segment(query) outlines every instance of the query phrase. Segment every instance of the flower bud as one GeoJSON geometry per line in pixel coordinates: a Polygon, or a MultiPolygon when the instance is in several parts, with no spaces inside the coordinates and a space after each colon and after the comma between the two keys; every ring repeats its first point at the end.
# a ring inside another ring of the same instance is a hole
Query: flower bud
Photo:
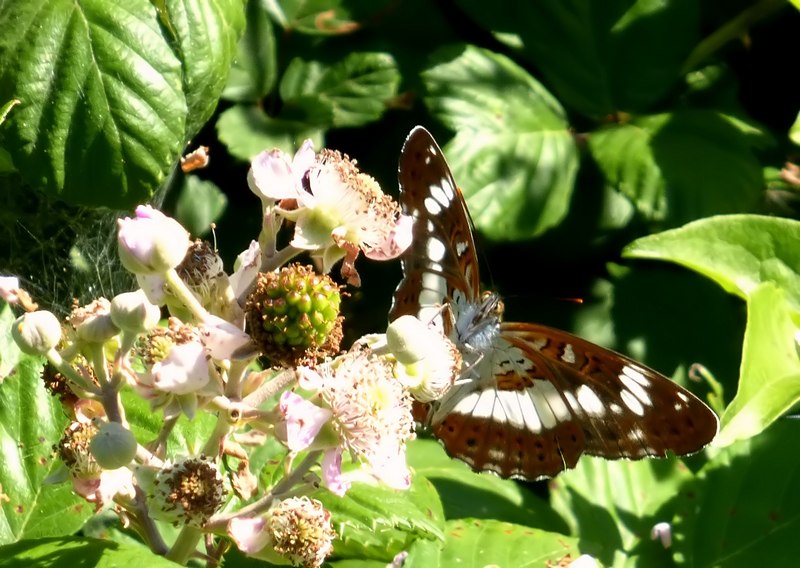
{"type": "Polygon", "coordinates": [[[110,315],[112,321],[119,328],[132,333],[139,333],[151,330],[158,324],[161,314],[159,307],[150,302],[142,289],[136,291],[119,294],[112,300],[110,315]]]}
{"type": "Polygon", "coordinates": [[[12,327],[12,337],[22,352],[31,355],[44,355],[59,343],[62,331],[60,321],[49,311],[37,311],[24,314],[17,319],[12,327]]]}
{"type": "Polygon", "coordinates": [[[110,302],[105,298],[99,298],[84,306],[75,306],[67,319],[68,323],[74,328],[77,336],[80,340],[91,343],[104,343],[118,334],[119,330],[110,317],[110,302]]]}
{"type": "Polygon", "coordinates": [[[137,442],[132,432],[117,422],[108,422],[101,425],[98,432],[92,439],[90,443],[90,450],[96,461],[103,469],[112,470],[128,465],[135,456],[137,448],[137,442]]]}
{"type": "Polygon", "coordinates": [[[125,268],[135,274],[161,274],[179,265],[184,258],[190,244],[189,234],[178,222],[149,206],[139,206],[136,210],[136,218],[118,219],[118,248],[121,261],[125,268]]]}
{"type": "Polygon", "coordinates": [[[406,365],[410,365],[424,359],[430,351],[430,339],[428,327],[417,318],[410,315],[404,315],[390,323],[386,332],[386,338],[388,347],[397,360],[406,365]]]}

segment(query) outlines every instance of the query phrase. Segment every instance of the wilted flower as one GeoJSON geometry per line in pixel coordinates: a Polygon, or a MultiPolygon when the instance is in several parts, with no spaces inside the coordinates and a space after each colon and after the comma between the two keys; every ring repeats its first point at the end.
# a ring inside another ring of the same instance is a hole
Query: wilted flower
{"type": "Polygon", "coordinates": [[[111,303],[105,298],[99,298],[84,306],[74,305],[72,310],[66,321],[72,327],[78,339],[91,343],[104,343],[119,333],[119,329],[113,322],[110,314],[111,310],[111,303]]]}
{"type": "Polygon", "coordinates": [[[265,530],[270,534],[273,549],[293,563],[309,568],[321,566],[327,556],[333,552],[332,542],[335,536],[330,520],[330,514],[319,501],[304,496],[290,498],[279,502],[268,514],[265,530]]]}
{"type": "MultiPolygon", "coordinates": [[[[228,284],[227,274],[223,271],[223,261],[207,241],[195,240],[190,245],[183,260],[176,268],[178,275],[204,308],[213,313],[219,313],[220,303],[225,288],[228,284]]],[[[192,314],[179,299],[172,295],[168,286],[166,290],[166,302],[171,314],[185,321],[192,321],[192,314]]]]}
{"type": "Polygon", "coordinates": [[[201,341],[201,332],[192,326],[185,325],[175,318],[170,318],[169,328],[155,328],[148,336],[142,355],[143,360],[147,368],[145,372],[136,374],[137,387],[144,397],[150,399],[152,407],[165,407],[165,416],[170,417],[178,416],[182,412],[192,418],[201,398],[214,396],[220,393],[220,387],[211,380],[209,356],[206,348],[201,341]]]}
{"type": "Polygon", "coordinates": [[[191,526],[200,527],[223,505],[226,494],[224,481],[216,465],[204,456],[197,458],[188,458],[162,468],[156,473],[151,503],[159,517],[176,523],[181,522],[191,526]]]}
{"type": "Polygon", "coordinates": [[[113,470],[103,470],[94,457],[90,450],[91,441],[97,433],[97,429],[91,422],[72,422],[65,430],[61,439],[55,448],[57,453],[68,470],[75,492],[83,497],[88,501],[95,504],[97,510],[110,503],[117,496],[132,499],[135,493],[132,474],[128,468],[121,468],[113,470]]]}
{"type": "Polygon", "coordinates": [[[120,259],[124,267],[135,274],[161,274],[179,265],[184,258],[190,243],[188,232],[176,221],[150,206],[137,206],[135,218],[118,219],[118,246],[120,259]]]}

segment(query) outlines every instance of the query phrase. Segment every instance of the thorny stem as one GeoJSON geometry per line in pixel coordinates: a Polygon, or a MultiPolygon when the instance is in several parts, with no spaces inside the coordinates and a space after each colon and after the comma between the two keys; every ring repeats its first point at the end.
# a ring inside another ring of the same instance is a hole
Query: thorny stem
{"type": "MultiPolygon", "coordinates": [[[[247,405],[254,407],[258,407],[264,401],[274,396],[281,391],[297,380],[296,372],[292,369],[286,369],[267,381],[250,394],[244,398],[242,402],[247,405]]],[[[260,372],[266,374],[274,371],[268,369],[260,372]]]]}
{"type": "Polygon", "coordinates": [[[265,511],[270,507],[277,496],[287,492],[295,486],[317,462],[322,453],[321,449],[309,453],[304,459],[298,467],[272,488],[272,490],[256,501],[249,505],[235,512],[216,515],[206,523],[205,528],[209,530],[216,530],[225,529],[228,523],[234,518],[239,517],[243,518],[255,516],[265,511]]]}

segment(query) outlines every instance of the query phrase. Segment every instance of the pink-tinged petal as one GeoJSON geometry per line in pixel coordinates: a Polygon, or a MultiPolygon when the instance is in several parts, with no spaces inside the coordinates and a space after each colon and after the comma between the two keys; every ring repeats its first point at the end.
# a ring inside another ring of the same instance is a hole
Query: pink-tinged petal
{"type": "Polygon", "coordinates": [[[332,414],[330,410],[321,408],[290,391],[285,391],[280,398],[279,409],[284,420],[278,425],[277,432],[289,449],[295,452],[301,451],[306,448],[312,443],[322,427],[330,418],[332,414]]]}
{"type": "Polygon", "coordinates": [[[316,155],[313,143],[311,139],[306,139],[294,155],[292,163],[292,170],[296,174],[300,180],[305,174],[314,164],[316,160],[316,155]]]}
{"type": "Polygon", "coordinates": [[[176,221],[150,206],[139,206],[136,210],[136,217],[118,219],[118,250],[121,262],[133,274],[162,274],[178,265],[183,260],[190,245],[189,233],[176,221]]]}
{"type": "Polygon", "coordinates": [[[221,360],[234,358],[234,354],[240,349],[250,344],[251,340],[250,336],[238,327],[231,323],[224,320],[220,317],[208,314],[199,328],[201,336],[201,341],[208,351],[212,358],[221,360]]]}
{"type": "Polygon", "coordinates": [[[341,466],[342,464],[342,451],[341,447],[337,447],[328,450],[324,453],[321,465],[323,484],[334,494],[341,497],[349,490],[351,483],[343,478],[341,466]]]}
{"type": "Polygon", "coordinates": [[[17,293],[19,289],[19,279],[16,277],[4,276],[0,276],[0,297],[8,303],[11,304],[15,304],[19,300],[17,293]]]}
{"type": "Polygon", "coordinates": [[[147,297],[148,301],[157,306],[163,306],[166,302],[166,294],[165,290],[166,280],[162,275],[158,274],[145,275],[137,273],[136,278],[138,284],[147,297]]]}
{"type": "Polygon", "coordinates": [[[366,248],[364,252],[368,258],[381,261],[394,259],[401,255],[410,246],[413,239],[413,218],[406,215],[400,215],[395,226],[389,234],[386,240],[378,246],[373,248],[366,248]]]}
{"type": "Polygon", "coordinates": [[[301,389],[309,391],[317,391],[322,387],[324,380],[321,374],[309,367],[301,366],[296,369],[298,380],[298,385],[301,389]]]}
{"type": "Polygon", "coordinates": [[[234,518],[229,521],[227,528],[228,534],[236,544],[237,548],[246,554],[254,554],[261,550],[271,541],[268,532],[265,530],[266,522],[261,516],[256,518],[234,518]]]}
{"type": "Polygon", "coordinates": [[[248,173],[248,184],[250,188],[259,198],[275,200],[297,198],[298,192],[297,179],[288,155],[279,149],[274,149],[269,151],[264,151],[257,155],[251,162],[251,167],[248,173]]]}
{"type": "Polygon", "coordinates": [[[253,240],[247,250],[243,251],[237,258],[236,263],[237,267],[229,280],[234,296],[238,298],[243,296],[244,292],[250,288],[255,280],[259,271],[261,264],[261,252],[260,247],[257,241],[253,240]]]}
{"type": "Polygon", "coordinates": [[[200,342],[192,342],[174,346],[163,360],[154,364],[151,371],[154,385],[156,389],[174,394],[181,395],[196,392],[204,388],[210,379],[205,348],[200,342]]]}
{"type": "Polygon", "coordinates": [[[370,466],[374,475],[381,481],[391,488],[401,490],[406,490],[410,487],[411,481],[411,476],[406,463],[405,451],[398,452],[400,453],[376,457],[370,460],[370,466]]]}

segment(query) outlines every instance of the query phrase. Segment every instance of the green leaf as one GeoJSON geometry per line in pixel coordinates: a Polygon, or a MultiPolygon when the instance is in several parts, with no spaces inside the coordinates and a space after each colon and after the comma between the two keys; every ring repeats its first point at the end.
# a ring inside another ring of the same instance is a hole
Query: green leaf
{"type": "Polygon", "coordinates": [[[175,214],[177,219],[192,235],[201,236],[209,232],[210,226],[222,216],[228,201],[226,195],[211,181],[202,180],[195,175],[187,175],[177,199],[175,214]]]}
{"type": "Polygon", "coordinates": [[[386,110],[386,102],[397,95],[400,77],[394,58],[389,53],[366,52],[356,52],[329,66],[319,62],[303,60],[296,58],[290,63],[281,81],[280,92],[288,112],[303,111],[305,115],[316,119],[318,126],[350,127],[364,125],[380,118],[386,110]],[[330,117],[319,109],[330,109],[330,117]]]}
{"type": "Polygon", "coordinates": [[[43,368],[41,359],[20,354],[10,338],[10,327],[15,318],[7,305],[0,312],[0,362],[16,360],[15,371],[0,381],[0,446],[2,450],[2,466],[0,470],[0,504],[2,511],[0,518],[0,543],[5,544],[29,538],[70,534],[77,530],[91,514],[91,507],[73,494],[71,484],[65,483],[57,485],[45,484],[43,480],[60,467],[60,462],[53,456],[52,446],[58,442],[68,421],[57,399],[48,394],[40,377],[43,368]]]}
{"type": "Polygon", "coordinates": [[[0,567],[57,566],[91,566],[97,568],[113,568],[146,563],[147,567],[162,568],[175,568],[175,564],[161,556],[150,553],[141,546],[124,544],[89,538],[49,538],[51,539],[29,540],[7,546],[0,547],[0,567]]]}
{"type": "Polygon", "coordinates": [[[529,74],[506,57],[482,49],[466,46],[442,50],[435,55],[436,64],[422,75],[429,95],[425,99],[432,113],[457,134],[445,149],[456,179],[469,203],[475,225],[490,238],[518,240],[532,237],[559,223],[567,213],[578,166],[577,150],[562,109],[557,101],[529,74]]]}
{"type": "MultiPolygon", "coordinates": [[[[214,428],[216,419],[212,414],[205,412],[198,412],[192,421],[182,414],[168,438],[168,457],[195,455],[200,453],[214,428]]],[[[145,444],[155,439],[158,435],[163,425],[163,412],[151,410],[149,403],[136,393],[125,389],[122,393],[123,403],[131,429],[140,444],[145,444]]]]}
{"type": "Polygon", "coordinates": [[[476,519],[461,519],[447,522],[446,529],[447,538],[444,545],[434,542],[417,541],[409,549],[409,554],[405,566],[424,566],[429,568],[459,566],[466,568],[476,568],[490,566],[506,566],[518,568],[564,565],[580,556],[577,540],[557,533],[552,533],[504,522],[476,519]]]}
{"type": "Polygon", "coordinates": [[[723,415],[721,421],[721,430],[714,443],[717,447],[724,447],[736,441],[756,436],[800,400],[800,358],[798,354],[796,336],[798,329],[792,319],[792,310],[783,291],[770,282],[763,282],[750,294],[748,302],[748,321],[744,342],[741,374],[738,391],[723,415]]]}
{"type": "Polygon", "coordinates": [[[763,282],[772,282],[784,289],[793,310],[800,311],[800,248],[796,247],[800,239],[800,222],[788,219],[751,215],[731,215],[714,217],[697,221],[680,228],[638,239],[626,247],[623,254],[628,257],[667,260],[694,270],[715,281],[727,291],[746,299],[763,282]]]}
{"type": "Polygon", "coordinates": [[[790,128],[789,133],[789,140],[796,145],[800,145],[800,112],[798,115],[795,120],[795,121],[790,128]]]}
{"type": "Polygon", "coordinates": [[[753,132],[748,126],[711,111],[679,111],[675,113],[633,118],[629,123],[609,127],[592,133],[589,138],[589,147],[608,183],[633,200],[639,212],[649,220],[664,220],[670,225],[677,225],[702,217],[716,214],[746,212],[753,210],[759,198],[763,184],[760,165],[751,150],[753,132]]]}
{"type": "Polygon", "coordinates": [[[237,44],[245,26],[243,0],[216,0],[212,3],[205,0],[164,0],[165,11],[161,13],[162,21],[166,21],[182,59],[184,89],[188,111],[185,139],[192,138],[212,115],[225,85],[232,63],[237,52],[237,44]]]}
{"type": "Polygon", "coordinates": [[[678,459],[627,461],[611,461],[583,456],[576,468],[556,478],[550,483],[553,506],[570,522],[572,534],[579,534],[582,551],[591,554],[605,564],[613,564],[616,556],[637,557],[638,564],[650,566],[666,563],[673,553],[683,553],[677,537],[673,551],[666,551],[661,544],[650,540],[650,530],[657,522],[670,521],[681,511],[675,497],[684,491],[684,485],[691,481],[692,475],[678,459]]]}
{"type": "Polygon", "coordinates": [[[526,3],[504,0],[489,3],[476,0],[457,0],[459,4],[478,25],[493,32],[498,39],[517,51],[540,71],[559,98],[568,106],[586,115],[600,118],[620,110],[629,111],[645,110],[668,94],[679,80],[681,66],[699,39],[699,4],[692,0],[679,0],[668,2],[657,0],[611,0],[598,4],[590,0],[526,3]]]}
{"type": "Polygon", "coordinates": [[[468,517],[500,520],[522,525],[565,533],[569,530],[562,518],[558,516],[548,504],[521,484],[492,475],[475,473],[463,462],[450,458],[437,441],[418,439],[408,443],[408,464],[413,467],[415,474],[424,476],[433,483],[442,501],[446,518],[451,519],[468,517]]]}
{"type": "Polygon", "coordinates": [[[683,522],[685,526],[676,527],[687,539],[685,545],[694,566],[753,566],[767,563],[774,566],[793,565],[796,560],[797,536],[800,525],[800,453],[793,450],[800,435],[800,423],[796,420],[784,420],[778,422],[761,436],[737,443],[725,449],[701,471],[683,522]]]}
{"type": "Polygon", "coordinates": [[[3,127],[4,144],[18,169],[29,184],[73,203],[124,208],[147,200],[161,183],[183,145],[186,128],[187,103],[182,83],[181,66],[169,41],[164,36],[152,3],[147,0],[128,0],[122,10],[117,3],[99,0],[76,3],[70,0],[33,0],[7,4],[0,17],[0,101],[15,97],[22,102],[3,127]]]}
{"type": "Polygon", "coordinates": [[[313,126],[300,122],[271,118],[256,106],[243,106],[239,105],[222,112],[216,124],[217,133],[221,142],[226,145],[228,151],[237,158],[247,161],[262,151],[277,148],[293,153],[303,142],[306,138],[311,138],[317,148],[321,146],[323,135],[321,130],[313,126]]]}
{"type": "Polygon", "coordinates": [[[285,29],[311,35],[336,35],[351,32],[358,28],[358,23],[351,20],[349,9],[342,6],[342,0],[262,0],[265,6],[275,20],[285,29]]]}
{"type": "Polygon", "coordinates": [[[340,498],[326,491],[320,491],[316,496],[332,514],[332,522],[339,535],[335,548],[337,557],[371,558],[389,561],[415,539],[444,540],[444,515],[437,494],[430,482],[422,476],[415,476],[412,481],[412,487],[407,491],[399,491],[380,486],[355,482],[345,496],[340,498]]]}
{"type": "Polygon", "coordinates": [[[246,8],[246,26],[244,35],[238,43],[237,54],[233,62],[222,97],[234,101],[255,103],[267,95],[275,85],[277,78],[277,54],[276,41],[272,21],[262,3],[257,0],[248,0],[246,8]]]}

